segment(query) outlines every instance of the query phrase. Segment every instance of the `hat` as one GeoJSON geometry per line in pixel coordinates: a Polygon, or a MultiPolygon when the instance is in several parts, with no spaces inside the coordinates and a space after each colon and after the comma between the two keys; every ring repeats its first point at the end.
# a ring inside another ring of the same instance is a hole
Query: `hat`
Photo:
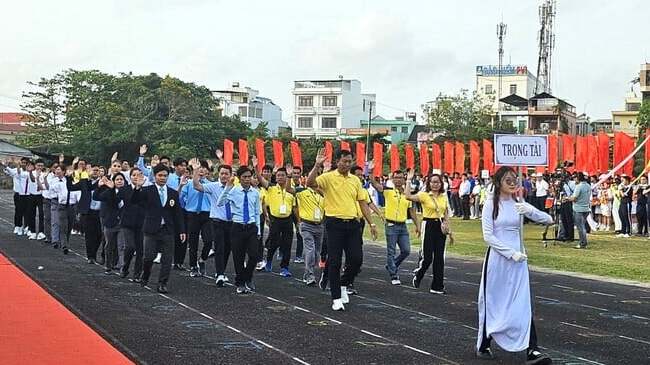
{"type": "Polygon", "coordinates": [[[543,174],[541,173],[535,173],[534,176],[537,177],[543,177],[543,174]]]}

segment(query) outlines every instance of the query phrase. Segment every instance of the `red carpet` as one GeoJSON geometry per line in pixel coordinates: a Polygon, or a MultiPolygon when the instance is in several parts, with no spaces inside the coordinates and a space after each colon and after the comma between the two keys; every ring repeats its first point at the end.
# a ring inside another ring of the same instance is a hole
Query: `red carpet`
{"type": "Polygon", "coordinates": [[[81,320],[8,261],[4,256],[0,255],[0,364],[132,364],[132,362],[81,320]]]}

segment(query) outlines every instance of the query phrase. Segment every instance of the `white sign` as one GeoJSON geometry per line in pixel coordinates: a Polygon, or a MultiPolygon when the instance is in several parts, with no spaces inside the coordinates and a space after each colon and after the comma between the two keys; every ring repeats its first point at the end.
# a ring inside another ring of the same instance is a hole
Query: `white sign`
{"type": "Polygon", "coordinates": [[[489,171],[490,170],[481,170],[481,177],[482,179],[486,179],[490,178],[489,171]]]}
{"type": "Polygon", "coordinates": [[[494,136],[494,152],[495,156],[494,161],[495,165],[516,166],[548,166],[548,135],[525,135],[503,134],[498,134],[494,136]]]}

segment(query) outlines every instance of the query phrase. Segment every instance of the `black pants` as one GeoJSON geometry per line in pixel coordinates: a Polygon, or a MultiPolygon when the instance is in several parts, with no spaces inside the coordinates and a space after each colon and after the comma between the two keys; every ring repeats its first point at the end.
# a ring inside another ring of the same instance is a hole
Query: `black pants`
{"type": "Polygon", "coordinates": [[[325,225],[327,233],[328,273],[332,299],[340,299],[341,291],[341,286],[347,286],[357,274],[360,268],[362,260],[362,251],[360,235],[359,222],[355,219],[344,220],[328,217],[325,221],[325,225]],[[342,277],[340,274],[342,255],[345,251],[347,269],[342,277]]]}
{"type": "Polygon", "coordinates": [[[638,234],[643,235],[647,235],[648,233],[648,225],[647,212],[645,208],[647,204],[643,201],[642,204],[637,204],[637,214],[638,234]]]}
{"type": "Polygon", "coordinates": [[[463,216],[462,215],[462,210],[460,197],[458,192],[456,192],[451,194],[451,203],[454,216],[459,217],[463,216]]]}
{"type": "Polygon", "coordinates": [[[536,208],[541,211],[546,212],[545,204],[546,204],[547,195],[546,195],[539,197],[535,197],[536,204],[535,205],[536,208]]]}
{"type": "Polygon", "coordinates": [[[278,248],[279,248],[282,258],[280,265],[281,268],[288,268],[291,256],[291,246],[293,238],[293,220],[291,216],[284,218],[278,218],[271,216],[270,219],[271,223],[269,237],[270,237],[269,246],[267,253],[267,262],[272,262],[273,256],[278,248]]]}
{"type": "Polygon", "coordinates": [[[159,232],[150,234],[145,233],[143,242],[144,252],[142,281],[148,282],[150,277],[153,264],[153,262],[158,252],[162,253],[158,282],[161,284],[166,284],[169,279],[173,256],[175,239],[173,238],[174,234],[170,227],[163,226],[159,232]]]}
{"type": "Polygon", "coordinates": [[[187,214],[189,250],[189,264],[191,268],[197,268],[198,254],[199,234],[203,242],[203,247],[201,253],[201,260],[205,261],[208,257],[209,252],[212,247],[213,240],[212,227],[208,212],[195,213],[189,212],[187,214]]]}
{"type": "Polygon", "coordinates": [[[470,196],[468,195],[463,195],[461,198],[461,205],[463,217],[463,220],[469,220],[470,214],[470,196]]]}
{"type": "Polygon", "coordinates": [[[233,262],[236,274],[235,281],[235,285],[240,286],[252,281],[253,273],[258,260],[257,254],[258,250],[257,224],[246,224],[232,223],[230,233],[232,241],[233,262]],[[246,256],[248,256],[248,260],[246,262],[246,256]],[[245,260],[246,264],[244,265],[245,260]]]}
{"type": "Polygon", "coordinates": [[[561,203],[560,211],[560,215],[562,224],[562,235],[557,239],[564,241],[574,241],[574,229],[573,210],[571,202],[561,203]]]}
{"type": "Polygon", "coordinates": [[[125,241],[125,246],[122,271],[128,274],[131,261],[135,251],[134,278],[140,278],[143,268],[143,233],[141,228],[134,228],[122,227],[121,232],[125,241]]]}
{"type": "Polygon", "coordinates": [[[361,252],[358,263],[358,267],[356,267],[356,273],[353,275],[349,275],[348,272],[350,269],[354,269],[349,266],[347,257],[346,255],[346,260],[343,271],[343,276],[349,277],[347,285],[350,286],[353,284],[356,277],[360,272],[361,274],[361,270],[363,263],[363,238],[366,221],[362,217],[359,223],[359,229],[360,233],[359,238],[359,245],[361,248],[361,252]]]}
{"type": "Polygon", "coordinates": [[[27,227],[28,225],[27,214],[27,210],[29,205],[30,195],[20,195],[19,193],[15,193],[14,196],[15,211],[14,218],[14,222],[15,226],[20,227],[27,227]]]}
{"type": "Polygon", "coordinates": [[[82,223],[85,228],[85,235],[84,235],[87,257],[88,259],[97,260],[97,252],[99,247],[102,240],[102,229],[99,217],[99,211],[93,210],[89,210],[89,212],[81,215],[82,223]]]}
{"type": "Polygon", "coordinates": [[[44,220],[43,203],[43,199],[42,195],[26,195],[25,198],[25,223],[29,229],[33,233],[44,233],[44,220]],[[37,212],[39,220],[38,231],[36,224],[36,216],[37,212]]]}
{"type": "Polygon", "coordinates": [[[422,280],[430,265],[433,263],[433,280],[431,286],[431,290],[442,291],[444,288],[444,255],[446,240],[446,236],[442,233],[441,226],[441,221],[438,219],[431,219],[425,218],[425,227],[422,248],[420,252],[420,256],[417,270],[415,274],[418,280],[422,280]]]}
{"type": "Polygon", "coordinates": [[[631,234],[631,225],[629,213],[630,212],[631,204],[629,198],[622,198],[619,209],[619,215],[621,220],[622,226],[621,233],[626,234],[631,234]]]}
{"type": "MultiPolygon", "coordinates": [[[[188,247],[188,240],[182,241],[181,242],[180,237],[181,236],[177,235],[173,238],[175,239],[174,252],[174,264],[183,264],[185,259],[186,254],[188,247]]],[[[185,221],[185,225],[187,228],[187,212],[183,211],[183,218],[185,221]]]]}
{"type": "Polygon", "coordinates": [[[224,274],[227,264],[231,249],[231,228],[232,222],[215,219],[211,219],[212,225],[214,248],[215,253],[214,256],[216,275],[220,275],[224,274]]]}
{"type": "Polygon", "coordinates": [[[299,231],[298,223],[297,222],[297,218],[293,214],[291,215],[296,234],[296,246],[295,257],[298,258],[298,257],[302,258],[303,256],[303,239],[299,231]]]}

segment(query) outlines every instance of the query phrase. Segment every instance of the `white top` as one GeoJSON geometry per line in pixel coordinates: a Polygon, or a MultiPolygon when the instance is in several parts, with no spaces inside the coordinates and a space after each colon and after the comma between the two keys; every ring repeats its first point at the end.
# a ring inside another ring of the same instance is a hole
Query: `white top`
{"type": "Polygon", "coordinates": [[[50,183],[50,193],[53,194],[53,198],[56,198],[59,204],[68,204],[72,205],[77,203],[80,197],[80,192],[70,192],[68,202],[68,194],[67,183],[65,178],[60,179],[55,177],[55,179],[53,179],[53,183],[50,183]]]}
{"type": "Polygon", "coordinates": [[[12,177],[13,185],[13,191],[16,193],[20,193],[21,180],[21,176],[17,172],[17,168],[4,167],[4,172],[8,175],[12,177]]]}
{"type": "Polygon", "coordinates": [[[541,197],[546,196],[548,195],[549,185],[546,181],[542,179],[543,180],[536,180],[535,183],[536,193],[536,197],[541,197]]]}

